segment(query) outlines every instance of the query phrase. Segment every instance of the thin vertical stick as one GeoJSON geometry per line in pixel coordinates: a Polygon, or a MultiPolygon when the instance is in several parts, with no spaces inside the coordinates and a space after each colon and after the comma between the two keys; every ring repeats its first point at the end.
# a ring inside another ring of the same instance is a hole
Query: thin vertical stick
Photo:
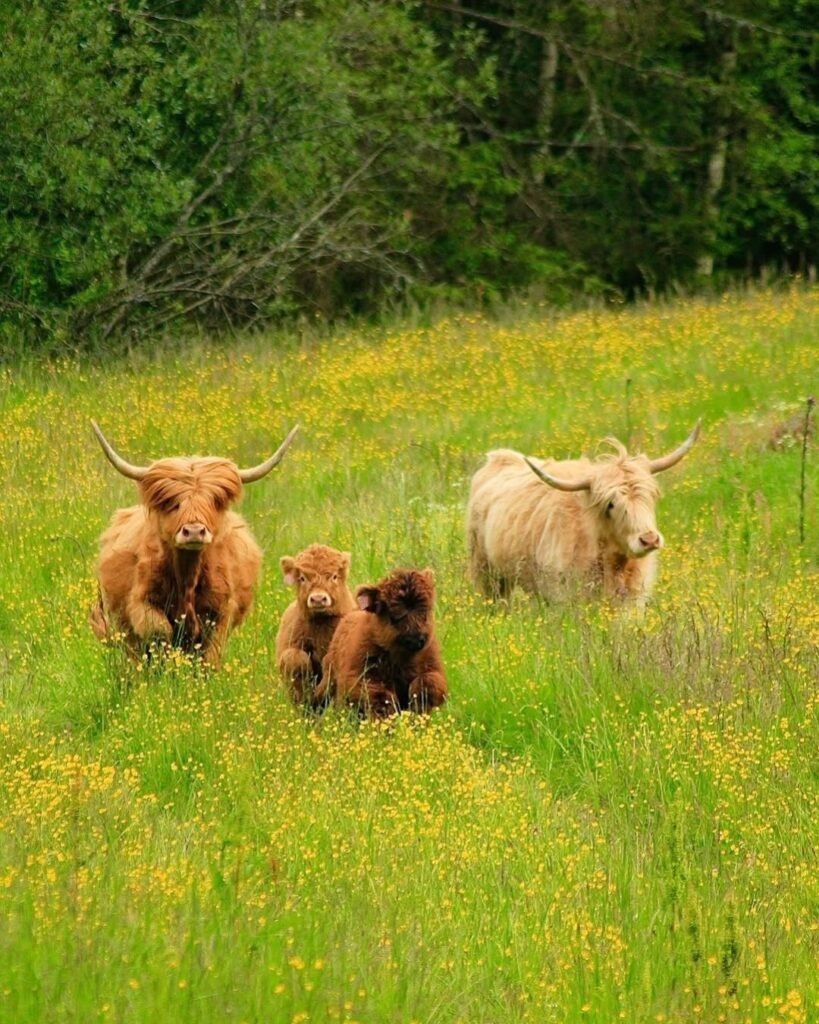
{"type": "Polygon", "coordinates": [[[625,441],[627,448],[631,443],[631,431],[630,408],[630,388],[632,380],[629,376],[625,380],[625,441]]]}
{"type": "Polygon", "coordinates": [[[800,544],[804,544],[805,532],[805,496],[806,474],[806,464],[808,440],[811,414],[816,401],[813,396],[809,396],[806,401],[806,408],[803,432],[801,459],[800,502],[800,544]]]}

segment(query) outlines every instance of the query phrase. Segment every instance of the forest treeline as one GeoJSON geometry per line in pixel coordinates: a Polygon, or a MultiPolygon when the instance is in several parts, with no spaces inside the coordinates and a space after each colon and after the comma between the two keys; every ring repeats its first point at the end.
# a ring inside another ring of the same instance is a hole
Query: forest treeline
{"type": "Polygon", "coordinates": [[[529,288],[555,303],[580,293],[626,296],[758,273],[765,268],[810,274],[819,249],[819,0],[543,0],[153,0],[32,0],[25,4],[0,0],[0,197],[0,347],[141,338],[192,321],[220,330],[295,316],[368,314],[396,301],[475,300],[529,288]]]}

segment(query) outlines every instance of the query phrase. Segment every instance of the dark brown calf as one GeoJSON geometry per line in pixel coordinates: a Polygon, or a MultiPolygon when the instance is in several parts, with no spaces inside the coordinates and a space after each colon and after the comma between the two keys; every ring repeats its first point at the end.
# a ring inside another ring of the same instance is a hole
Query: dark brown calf
{"type": "Polygon", "coordinates": [[[278,666],[292,699],[299,704],[310,698],[322,675],[322,661],[328,651],[332,637],[342,617],[357,607],[347,584],[351,555],[320,544],[313,544],[293,558],[285,555],[280,561],[284,582],[297,588],[296,600],[284,611],[277,637],[277,656],[278,666]]]}
{"type": "Polygon", "coordinates": [[[444,704],[448,690],[433,620],[434,578],[432,571],[396,570],[374,586],[360,586],[355,593],[359,608],[343,618],[334,635],[325,661],[322,680],[315,692],[314,703],[318,705],[332,697],[338,705],[355,705],[362,713],[384,718],[401,710],[425,712],[444,704]]]}

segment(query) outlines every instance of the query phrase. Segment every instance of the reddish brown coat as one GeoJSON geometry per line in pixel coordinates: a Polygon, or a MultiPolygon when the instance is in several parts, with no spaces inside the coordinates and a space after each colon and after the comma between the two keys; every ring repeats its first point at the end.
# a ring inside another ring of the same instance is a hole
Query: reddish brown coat
{"type": "Polygon", "coordinates": [[[187,650],[201,649],[206,659],[218,664],[228,633],[243,620],[249,612],[262,555],[244,519],[228,508],[242,496],[242,484],[237,467],[225,458],[165,458],[152,463],[138,484],[143,504],[118,510],[101,539],[101,551],[97,567],[101,598],[91,614],[92,629],[100,639],[122,634],[132,651],[138,652],[153,640],[176,641],[187,650]],[[180,536],[194,523],[201,546],[181,546],[180,536]]]}
{"type": "Polygon", "coordinates": [[[327,653],[333,636],[342,617],[356,608],[356,602],[347,584],[351,555],[320,544],[313,544],[294,557],[285,556],[280,559],[284,582],[297,588],[297,597],[283,613],[277,637],[277,658],[278,666],[292,699],[298,704],[310,698],[321,677],[323,659],[327,653]]]}
{"type": "Polygon", "coordinates": [[[359,608],[343,618],[334,635],[324,665],[323,678],[315,693],[316,705],[333,698],[338,705],[354,705],[363,713],[382,718],[403,709],[426,712],[442,705],[447,698],[448,688],[434,625],[434,576],[430,570],[396,570],[374,586],[361,586],[355,591],[359,608]]]}

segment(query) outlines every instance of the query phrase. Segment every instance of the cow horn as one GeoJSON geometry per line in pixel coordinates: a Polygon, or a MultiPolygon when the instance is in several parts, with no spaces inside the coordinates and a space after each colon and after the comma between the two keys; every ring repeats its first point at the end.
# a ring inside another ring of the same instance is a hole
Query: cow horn
{"type": "Polygon", "coordinates": [[[583,478],[579,480],[564,480],[555,477],[545,472],[527,457],[524,457],[527,464],[534,473],[545,483],[554,488],[562,491],[571,492],[589,489],[591,482],[589,478],[583,478]]]}
{"type": "Polygon", "coordinates": [[[688,438],[677,448],[665,456],[656,459],[650,460],[649,467],[652,474],[656,474],[665,470],[671,467],[681,460],[688,452],[696,441],[700,433],[701,417],[696,423],[688,438]]]}
{"type": "Polygon", "coordinates": [[[148,467],[140,467],[132,464],[123,459],[113,448],[104,435],[97,423],[92,418],[91,425],[105,454],[113,466],[123,475],[131,479],[139,481],[143,479],[148,471],[148,467]]]}
{"type": "Polygon", "coordinates": [[[239,474],[243,483],[249,483],[254,482],[262,478],[276,466],[281,460],[286,452],[299,429],[298,423],[290,432],[282,443],[278,450],[267,460],[254,467],[246,469],[240,469],[239,474]]]}

